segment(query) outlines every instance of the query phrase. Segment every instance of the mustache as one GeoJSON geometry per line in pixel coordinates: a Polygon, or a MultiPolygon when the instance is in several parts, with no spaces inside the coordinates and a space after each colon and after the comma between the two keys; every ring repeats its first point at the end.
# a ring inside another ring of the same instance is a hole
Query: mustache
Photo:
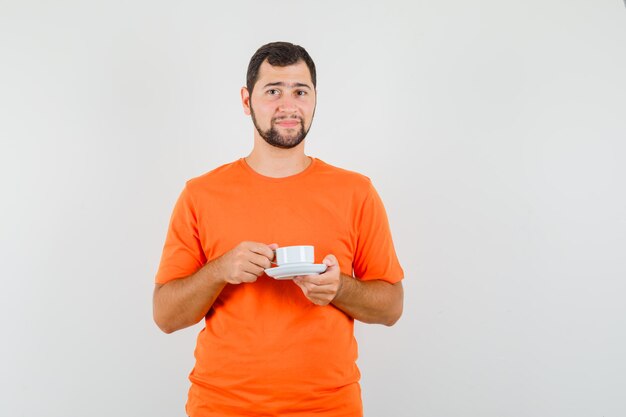
{"type": "Polygon", "coordinates": [[[293,116],[284,117],[274,118],[273,117],[272,122],[275,123],[286,120],[292,120],[292,119],[300,121],[302,124],[303,122],[303,118],[299,116],[295,115],[293,116]]]}

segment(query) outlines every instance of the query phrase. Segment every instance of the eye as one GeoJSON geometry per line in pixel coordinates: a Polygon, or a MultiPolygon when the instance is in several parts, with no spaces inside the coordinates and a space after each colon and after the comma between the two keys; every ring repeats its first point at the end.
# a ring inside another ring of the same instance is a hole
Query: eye
{"type": "Polygon", "coordinates": [[[280,91],[277,89],[271,89],[266,92],[270,95],[276,95],[280,94],[280,91]]]}
{"type": "Polygon", "coordinates": [[[295,93],[299,96],[304,96],[308,94],[306,91],[302,90],[299,90],[295,93]]]}

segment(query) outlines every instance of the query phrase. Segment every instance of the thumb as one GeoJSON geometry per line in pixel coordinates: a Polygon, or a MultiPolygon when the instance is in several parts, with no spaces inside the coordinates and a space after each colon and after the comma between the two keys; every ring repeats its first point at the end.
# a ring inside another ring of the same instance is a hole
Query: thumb
{"type": "Polygon", "coordinates": [[[271,250],[275,250],[280,246],[276,243],[273,243],[268,245],[271,250]]]}
{"type": "Polygon", "coordinates": [[[334,255],[330,254],[324,258],[323,262],[327,267],[331,267],[337,265],[338,263],[337,259],[334,255]]]}

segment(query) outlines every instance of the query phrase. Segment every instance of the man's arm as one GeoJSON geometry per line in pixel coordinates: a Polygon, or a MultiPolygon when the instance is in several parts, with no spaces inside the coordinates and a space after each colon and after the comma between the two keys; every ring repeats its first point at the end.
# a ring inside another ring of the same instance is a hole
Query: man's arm
{"type": "Polygon", "coordinates": [[[165,284],[156,284],[153,296],[153,311],[154,319],[159,328],[166,333],[171,333],[198,323],[207,313],[223,289],[227,284],[237,284],[255,281],[269,267],[274,256],[273,250],[278,246],[252,242],[244,242],[222,256],[208,263],[193,274],[187,277],[173,280],[165,284]]]}
{"type": "Polygon", "coordinates": [[[332,301],[332,304],[357,320],[367,323],[383,324],[387,326],[391,326],[395,324],[401,316],[403,311],[403,289],[401,281],[393,284],[383,280],[374,280],[362,281],[346,275],[341,274],[342,283],[341,290],[332,301]]]}
{"type": "Polygon", "coordinates": [[[395,324],[402,314],[403,308],[403,288],[401,282],[393,284],[383,280],[374,280],[362,281],[341,273],[337,260],[334,255],[328,255],[323,261],[328,267],[325,274],[297,277],[293,280],[302,290],[305,296],[314,303],[318,305],[326,305],[330,303],[355,319],[367,323],[383,324],[389,326],[395,324]]]}
{"type": "Polygon", "coordinates": [[[207,264],[189,277],[176,279],[164,284],[156,284],[153,296],[153,311],[154,321],[163,332],[170,333],[196,324],[205,316],[222,290],[226,286],[226,282],[222,280],[216,272],[215,261],[207,264]]]}

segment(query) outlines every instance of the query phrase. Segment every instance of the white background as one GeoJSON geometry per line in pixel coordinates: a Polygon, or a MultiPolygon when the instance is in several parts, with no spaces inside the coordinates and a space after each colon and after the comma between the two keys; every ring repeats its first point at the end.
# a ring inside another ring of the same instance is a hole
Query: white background
{"type": "Polygon", "coordinates": [[[626,10],[621,0],[421,1],[214,2],[116,1],[0,1],[0,272],[0,416],[182,416],[198,326],[165,336],[152,323],[151,302],[153,283],[172,207],[186,180],[247,154],[252,147],[252,125],[241,109],[239,95],[249,58],[260,45],[280,39],[304,45],[317,63],[319,96],[316,118],[307,141],[307,154],[370,176],[387,206],[397,250],[406,274],[405,315],[395,327],[357,326],[366,416],[416,417],[624,416],[626,376],[626,193],[626,10]]]}

